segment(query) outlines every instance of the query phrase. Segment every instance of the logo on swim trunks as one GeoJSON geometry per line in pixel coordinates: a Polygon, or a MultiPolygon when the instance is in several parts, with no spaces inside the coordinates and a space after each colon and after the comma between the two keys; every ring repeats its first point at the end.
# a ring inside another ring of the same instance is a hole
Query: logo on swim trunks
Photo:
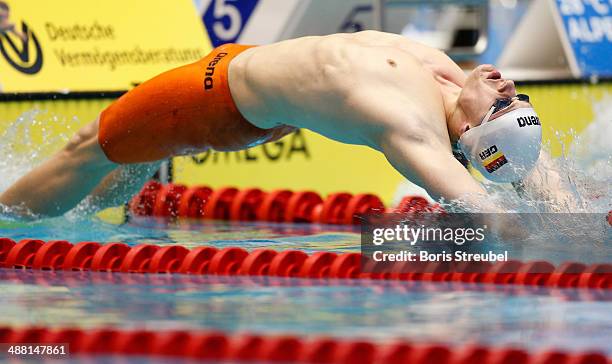
{"type": "Polygon", "coordinates": [[[37,73],[41,70],[43,63],[43,55],[41,46],[36,36],[26,23],[22,21],[19,30],[14,23],[10,22],[10,11],[8,5],[4,2],[0,1],[0,52],[9,64],[18,71],[22,73],[32,75],[37,73]]]}
{"type": "Polygon", "coordinates": [[[517,120],[519,127],[524,127],[528,125],[540,125],[540,121],[538,117],[531,115],[533,116],[519,117],[517,120]]]}
{"type": "Polygon", "coordinates": [[[216,55],[214,59],[208,64],[205,75],[206,77],[204,81],[204,86],[205,90],[209,90],[213,88],[213,77],[215,70],[215,68],[218,63],[221,59],[227,55],[228,54],[224,52],[216,55]]]}

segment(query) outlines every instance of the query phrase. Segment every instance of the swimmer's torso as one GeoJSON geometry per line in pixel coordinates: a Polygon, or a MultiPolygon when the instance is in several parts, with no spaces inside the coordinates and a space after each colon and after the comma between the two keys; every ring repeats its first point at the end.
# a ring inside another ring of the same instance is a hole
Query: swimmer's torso
{"type": "Polygon", "coordinates": [[[466,77],[458,66],[442,53],[396,35],[369,31],[353,34],[340,34],[322,37],[306,37],[251,49],[239,55],[230,63],[229,82],[233,98],[243,116],[257,127],[268,128],[283,124],[309,129],[341,142],[367,145],[379,150],[386,134],[391,133],[411,134],[413,130],[424,128],[449,145],[444,102],[446,96],[459,91],[466,77]]]}

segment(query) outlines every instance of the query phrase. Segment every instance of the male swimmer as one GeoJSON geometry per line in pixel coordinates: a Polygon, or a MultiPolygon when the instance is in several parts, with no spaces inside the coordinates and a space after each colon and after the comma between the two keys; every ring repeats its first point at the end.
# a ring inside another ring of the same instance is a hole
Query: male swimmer
{"type": "Polygon", "coordinates": [[[502,78],[500,72],[490,65],[481,65],[467,75],[444,53],[397,35],[373,31],[300,38],[257,47],[228,44],[214,50],[202,60],[164,73],[138,86],[120,98],[101,113],[98,119],[78,132],[62,150],[18,181],[0,196],[0,203],[10,206],[20,206],[40,215],[52,216],[64,213],[88,195],[102,207],[126,201],[154,171],[159,161],[172,156],[196,153],[211,149],[222,151],[240,150],[277,139],[299,128],[307,128],[339,142],[368,146],[383,153],[391,164],[407,178],[425,188],[433,197],[448,200],[460,199],[483,210],[502,211],[501,207],[491,205],[485,190],[452,154],[455,144],[485,176],[496,182],[550,183],[551,178],[537,175],[534,163],[552,163],[540,153],[541,135],[540,122],[526,95],[517,95],[513,81],[502,78]]]}

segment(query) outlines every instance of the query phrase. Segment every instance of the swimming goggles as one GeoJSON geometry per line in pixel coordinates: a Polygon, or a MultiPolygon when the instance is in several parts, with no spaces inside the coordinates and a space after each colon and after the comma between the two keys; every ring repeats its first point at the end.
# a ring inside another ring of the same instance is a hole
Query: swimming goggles
{"type": "Polygon", "coordinates": [[[525,94],[517,94],[515,97],[511,98],[497,99],[491,107],[483,119],[481,125],[489,121],[490,117],[495,113],[504,109],[510,106],[514,100],[518,99],[520,101],[524,101],[529,102],[529,96],[525,94]]]}

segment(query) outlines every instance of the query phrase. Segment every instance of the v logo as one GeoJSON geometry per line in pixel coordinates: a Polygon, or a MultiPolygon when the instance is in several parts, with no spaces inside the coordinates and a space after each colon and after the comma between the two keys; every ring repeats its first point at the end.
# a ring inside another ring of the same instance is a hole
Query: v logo
{"type": "Polygon", "coordinates": [[[22,63],[27,64],[29,60],[29,39],[30,41],[29,29],[26,23],[22,21],[22,33],[25,37],[25,39],[21,39],[21,50],[19,50],[11,38],[7,34],[3,34],[4,39],[5,39],[14,53],[18,55],[19,58],[22,63]]]}
{"type": "Polygon", "coordinates": [[[29,30],[29,28],[25,22],[22,22],[22,33],[25,37],[25,39],[21,39],[21,44],[15,44],[14,40],[6,34],[2,34],[0,37],[0,52],[11,66],[12,66],[19,71],[26,74],[36,74],[42,68],[43,60],[43,56],[41,47],[35,34],[29,30]],[[32,54],[33,58],[31,58],[31,48],[35,48],[35,54],[32,54]]]}

